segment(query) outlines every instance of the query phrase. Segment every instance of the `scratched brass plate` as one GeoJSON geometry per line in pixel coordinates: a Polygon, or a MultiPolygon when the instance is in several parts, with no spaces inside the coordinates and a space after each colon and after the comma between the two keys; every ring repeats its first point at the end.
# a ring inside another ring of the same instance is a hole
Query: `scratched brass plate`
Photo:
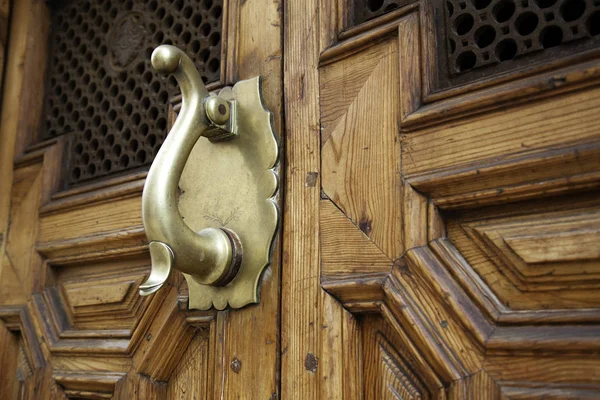
{"type": "Polygon", "coordinates": [[[228,285],[221,287],[208,286],[196,282],[191,275],[184,274],[189,287],[189,308],[205,310],[214,307],[221,310],[228,306],[239,308],[251,303],[259,303],[259,286],[261,274],[270,264],[273,244],[278,225],[279,212],[275,199],[278,189],[278,178],[275,168],[278,161],[278,145],[272,126],[272,114],[263,107],[259,77],[239,82],[232,88],[225,88],[218,94],[227,100],[237,101],[238,123],[238,135],[231,140],[212,143],[203,137],[198,140],[188,160],[180,181],[182,192],[179,201],[179,209],[187,225],[196,231],[210,227],[231,229],[239,236],[243,249],[243,258],[239,273],[228,285]]]}

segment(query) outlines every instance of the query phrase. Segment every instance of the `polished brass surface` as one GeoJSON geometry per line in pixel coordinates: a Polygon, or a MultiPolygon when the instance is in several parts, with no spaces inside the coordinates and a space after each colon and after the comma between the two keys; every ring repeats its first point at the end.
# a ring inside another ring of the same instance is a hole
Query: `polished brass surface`
{"type": "Polygon", "coordinates": [[[278,210],[274,198],[278,189],[278,177],[274,169],[278,160],[278,145],[272,129],[272,115],[263,106],[260,91],[260,81],[258,77],[236,83],[232,88],[227,87],[220,91],[219,96],[231,103],[234,99],[237,106],[238,135],[229,140],[220,142],[212,142],[204,138],[199,139],[191,153],[180,181],[180,186],[183,192],[179,204],[179,208],[187,223],[193,230],[225,228],[234,231],[238,236],[243,247],[243,255],[240,269],[236,277],[227,286],[217,287],[203,284],[184,273],[189,287],[189,308],[207,309],[213,306],[218,309],[224,309],[227,305],[236,308],[259,301],[259,287],[261,274],[270,263],[272,245],[278,225],[278,210]]]}
{"type": "Polygon", "coordinates": [[[171,271],[174,260],[174,256],[172,251],[169,246],[161,242],[153,241],[149,243],[150,256],[151,255],[152,268],[150,276],[144,284],[140,286],[140,294],[145,296],[153,293],[160,289],[169,276],[171,271]]]}
{"type": "Polygon", "coordinates": [[[212,142],[216,142],[229,139],[238,134],[237,117],[237,102],[234,100],[228,102],[219,96],[210,96],[205,101],[206,114],[212,125],[203,133],[203,136],[207,138],[212,142]]]}
{"type": "Polygon", "coordinates": [[[189,307],[194,309],[225,308],[228,304],[235,309],[258,301],[260,276],[270,262],[272,245],[278,224],[278,210],[274,200],[278,187],[278,178],[275,169],[278,158],[278,145],[272,129],[272,115],[263,106],[260,91],[260,78],[255,78],[238,82],[233,88],[227,87],[221,90],[218,96],[209,96],[191,61],[179,50],[171,46],[159,46],[152,55],[152,63],[157,70],[164,73],[173,73],[180,85],[182,93],[182,108],[176,121],[150,169],[144,190],[142,211],[153,264],[150,277],[139,289],[143,296],[159,289],[167,279],[172,267],[183,272],[189,287],[189,307]],[[179,186],[183,195],[178,196],[179,186]]]}
{"type": "Polygon", "coordinates": [[[206,101],[206,112],[207,116],[212,123],[216,125],[222,125],[226,124],[229,120],[230,116],[230,110],[229,103],[221,97],[217,96],[210,96],[206,101]]]}
{"type": "MultiPolygon", "coordinates": [[[[233,263],[238,257],[234,257],[230,236],[219,228],[209,228],[196,232],[187,226],[177,208],[178,194],[178,183],[187,159],[195,143],[212,125],[206,117],[203,102],[209,96],[199,74],[191,60],[180,50],[172,46],[164,45],[157,48],[152,55],[152,64],[157,71],[164,74],[172,73],[179,83],[182,94],[182,107],[180,114],[152,164],[146,180],[142,197],[142,215],[147,237],[150,243],[157,242],[169,248],[174,257],[168,258],[155,253],[165,251],[159,246],[150,246],[152,259],[161,259],[169,265],[160,267],[153,263],[153,269],[158,268],[169,272],[173,267],[192,276],[199,282],[207,284],[224,284],[223,277],[231,275],[230,270],[240,268],[233,263]]],[[[149,280],[140,286],[140,294],[145,295],[157,289],[166,281],[168,274],[157,274],[152,271],[150,277],[159,276],[164,279],[160,282],[149,280]]]]}

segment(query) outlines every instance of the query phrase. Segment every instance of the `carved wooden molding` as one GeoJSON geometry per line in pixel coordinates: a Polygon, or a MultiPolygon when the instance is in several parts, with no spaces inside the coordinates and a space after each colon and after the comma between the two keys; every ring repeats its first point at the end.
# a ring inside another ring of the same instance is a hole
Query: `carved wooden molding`
{"type": "MultiPolygon", "coordinates": [[[[240,388],[249,384],[265,399],[278,391],[279,328],[277,318],[280,309],[279,254],[276,244],[274,266],[263,276],[265,289],[262,304],[238,314],[198,314],[187,311],[186,287],[175,273],[162,293],[141,301],[135,292],[137,281],[150,271],[147,245],[141,222],[141,196],[145,175],[143,171],[63,191],[58,186],[65,143],[59,138],[32,145],[42,110],[40,92],[46,53],[49,16],[46,1],[25,0],[11,3],[13,9],[10,40],[14,56],[7,63],[4,98],[8,99],[2,131],[5,139],[1,185],[10,199],[3,208],[6,225],[0,235],[1,267],[0,318],[8,328],[4,331],[15,348],[22,345],[31,355],[31,374],[24,374],[25,398],[101,397],[151,399],[172,396],[181,388],[192,389],[202,396],[209,390],[216,396],[240,393],[240,388]],[[244,362],[241,377],[261,368],[260,379],[226,379],[230,369],[228,360],[233,352],[244,362]],[[257,321],[256,336],[232,334],[247,326],[243,317],[257,321]],[[89,375],[83,387],[79,387],[79,375],[89,375]],[[100,384],[106,378],[112,381],[107,387],[100,384]],[[112,293],[106,290],[112,283],[116,289],[112,293]],[[263,346],[254,346],[258,337],[263,346]]],[[[254,4],[225,0],[223,10],[222,59],[220,82],[208,86],[211,90],[257,74],[266,77],[263,88],[266,102],[276,112],[274,118],[278,131],[282,133],[282,50],[280,41],[271,39],[281,34],[282,10],[274,3],[254,4]],[[257,12],[270,23],[255,25],[257,12]]],[[[185,12],[181,0],[163,4],[154,2],[157,11],[185,12]]],[[[119,7],[138,6],[136,1],[119,1],[119,7]]],[[[122,64],[128,61],[127,53],[122,55],[117,62],[122,64]]],[[[190,41],[200,40],[202,33],[198,30],[190,41]]]]}
{"type": "Polygon", "coordinates": [[[196,332],[216,336],[214,317],[189,315],[180,298],[181,275],[174,274],[169,281],[169,288],[148,298],[141,298],[136,290],[149,272],[150,263],[145,235],[141,223],[134,224],[131,216],[140,214],[139,201],[143,180],[115,179],[109,189],[103,184],[59,194],[50,200],[57,187],[55,177],[60,166],[57,160],[62,148],[61,141],[55,140],[33,152],[20,157],[15,162],[15,174],[21,183],[13,186],[13,196],[25,196],[30,199],[13,208],[13,232],[21,232],[18,240],[10,239],[6,251],[10,254],[28,247],[31,255],[26,266],[21,255],[15,259],[20,263],[13,266],[31,278],[34,292],[27,304],[0,307],[0,319],[11,329],[20,333],[23,339],[26,359],[31,368],[49,370],[45,365],[50,361],[63,358],[78,360],[94,359],[95,364],[105,363],[106,372],[99,373],[86,370],[68,369],[54,371],[53,380],[60,386],[47,389],[53,391],[62,390],[68,398],[111,398],[118,393],[129,370],[148,376],[157,381],[168,381],[196,332]],[[107,216],[102,213],[95,214],[89,209],[95,207],[117,210],[114,222],[126,224],[126,230],[100,219],[107,216]],[[39,223],[31,223],[28,218],[36,218],[40,209],[39,223]],[[87,225],[81,218],[87,214],[91,217],[87,225]],[[78,224],[67,230],[69,223],[76,220],[78,224]],[[127,360],[125,368],[117,360],[127,360]],[[131,207],[120,206],[131,202],[131,207]]]}
{"type": "Polygon", "coordinates": [[[103,372],[90,373],[89,371],[54,371],[53,376],[54,380],[64,389],[64,393],[68,398],[85,399],[109,399],[113,398],[116,384],[124,378],[125,374],[121,373],[103,372]]]}
{"type": "MultiPolygon", "coordinates": [[[[338,34],[327,42],[321,53],[320,67],[331,64],[369,47],[374,43],[390,37],[397,37],[402,51],[399,56],[401,91],[400,117],[401,129],[407,132],[425,126],[434,125],[501,107],[509,103],[511,107],[522,103],[596,85],[600,82],[600,70],[597,59],[598,54],[592,55],[582,54],[567,58],[551,65],[539,65],[505,74],[494,75],[489,78],[454,88],[437,91],[435,82],[438,66],[437,47],[432,32],[436,30],[432,0],[406,6],[360,26],[344,31],[344,26],[337,28],[338,34]]],[[[333,18],[325,22],[332,29],[338,25],[333,18]]],[[[347,9],[343,6],[337,8],[338,15],[345,13],[347,9]]]]}
{"type": "Polygon", "coordinates": [[[377,336],[376,341],[380,352],[379,356],[382,369],[380,387],[382,398],[389,399],[422,399],[424,400],[432,398],[427,387],[423,384],[418,376],[414,372],[410,366],[380,332],[377,336]]]}
{"type": "MultiPolygon", "coordinates": [[[[580,190],[590,190],[598,187],[600,183],[598,168],[600,164],[600,141],[591,140],[543,151],[525,150],[520,153],[478,160],[449,168],[438,168],[421,172],[416,167],[414,172],[409,171],[404,175],[412,187],[423,193],[427,193],[439,208],[448,210],[503,203],[509,201],[518,201],[533,198],[541,191],[550,196],[580,190]],[[502,186],[498,187],[500,181],[502,186]]],[[[403,157],[408,163],[410,155],[403,157]]]]}
{"type": "Polygon", "coordinates": [[[351,34],[339,35],[340,43],[329,42],[320,57],[321,165],[320,238],[321,286],[354,314],[375,313],[381,315],[402,339],[403,353],[413,356],[420,374],[433,376],[424,385],[434,398],[460,398],[493,396],[588,395],[599,387],[579,388],[575,374],[564,378],[558,386],[547,387],[559,374],[552,372],[542,378],[525,372],[527,363],[537,360],[553,371],[561,363],[576,359],[584,360],[578,368],[597,368],[596,355],[600,347],[600,308],[591,297],[597,286],[598,253],[584,239],[594,241],[597,222],[600,148],[596,133],[595,88],[583,93],[574,89],[598,84],[597,62],[582,60],[578,63],[499,78],[440,93],[431,92],[430,44],[424,32],[429,29],[427,2],[397,10],[351,34]],[[559,113],[551,110],[559,100],[546,98],[565,91],[559,113]],[[522,361],[523,367],[503,364],[505,354],[522,361]],[[528,115],[518,114],[520,101],[528,100],[528,115]],[[492,111],[506,102],[512,104],[509,112],[492,111]],[[535,126],[532,136],[514,134],[535,126]],[[484,111],[488,113],[475,119],[467,116],[484,111]],[[498,119],[496,130],[488,121],[498,119]],[[552,302],[557,290],[563,295],[552,302]],[[564,195],[578,193],[573,199],[564,195]],[[390,238],[402,238],[399,244],[390,238]],[[434,390],[442,386],[444,394],[434,390]]]}

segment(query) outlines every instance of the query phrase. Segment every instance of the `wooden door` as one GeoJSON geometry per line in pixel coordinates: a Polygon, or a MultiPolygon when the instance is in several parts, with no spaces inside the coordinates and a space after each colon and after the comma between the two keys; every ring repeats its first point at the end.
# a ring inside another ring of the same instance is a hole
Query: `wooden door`
{"type": "Polygon", "coordinates": [[[287,172],[282,289],[282,398],[457,399],[559,399],[600,398],[599,191],[598,51],[600,6],[593,1],[485,0],[302,0],[286,2],[284,54],[287,172]]]}
{"type": "Polygon", "coordinates": [[[0,399],[43,399],[84,398],[147,399],[270,398],[278,393],[279,323],[279,251],[262,281],[261,304],[240,310],[199,312],[187,310],[187,286],[179,273],[172,276],[169,285],[150,297],[139,297],[138,288],[150,272],[150,261],[141,219],[141,193],[147,168],[166,133],[179,99],[174,82],[157,77],[149,65],[149,54],[158,44],[171,43],[185,50],[195,60],[211,91],[260,74],[265,104],[274,114],[276,132],[282,132],[281,105],[281,11],[276,3],[217,0],[80,0],[66,1],[21,0],[0,2],[0,37],[6,48],[0,145],[0,246],[0,399]]]}
{"type": "Polygon", "coordinates": [[[600,6],[589,0],[294,0],[283,3],[252,0],[205,0],[81,1],[72,9],[60,2],[25,0],[0,3],[0,15],[10,22],[5,47],[0,148],[0,217],[1,225],[0,278],[0,393],[2,398],[68,398],[527,399],[600,398],[599,213],[598,53],[600,6]],[[140,196],[146,169],[179,101],[173,87],[146,72],[149,48],[168,41],[189,51],[213,89],[261,74],[265,100],[284,139],[282,249],[261,282],[261,304],[240,310],[199,312],[187,309],[187,285],[174,273],[168,286],[148,298],[139,298],[136,288],[149,272],[149,259],[140,216],[140,196]]]}

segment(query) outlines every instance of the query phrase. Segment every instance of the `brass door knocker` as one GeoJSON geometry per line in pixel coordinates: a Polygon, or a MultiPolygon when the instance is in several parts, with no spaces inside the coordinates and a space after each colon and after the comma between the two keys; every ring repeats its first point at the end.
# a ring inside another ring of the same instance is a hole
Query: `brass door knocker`
{"type": "Polygon", "coordinates": [[[173,46],[163,45],[155,49],[151,59],[153,67],[160,73],[174,75],[180,85],[182,96],[182,107],[176,120],[154,160],[148,173],[142,196],[142,215],[152,262],[150,277],[140,287],[140,295],[148,295],[160,289],[167,280],[173,268],[183,272],[189,287],[189,308],[202,309],[213,307],[224,309],[228,304],[235,309],[259,301],[259,282],[262,271],[270,264],[272,245],[278,225],[278,211],[274,198],[278,189],[278,177],[274,169],[278,160],[278,146],[272,128],[272,115],[262,105],[259,77],[247,80],[221,90],[218,95],[209,95],[194,64],[185,53],[173,46]]]}

